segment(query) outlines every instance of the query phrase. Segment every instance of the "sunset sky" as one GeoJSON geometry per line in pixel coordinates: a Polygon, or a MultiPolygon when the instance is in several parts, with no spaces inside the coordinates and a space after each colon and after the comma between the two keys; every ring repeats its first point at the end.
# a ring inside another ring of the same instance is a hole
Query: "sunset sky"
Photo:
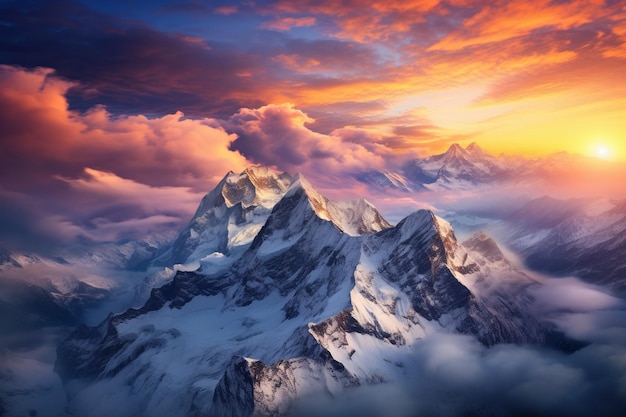
{"type": "Polygon", "coordinates": [[[486,151],[537,157],[561,151],[596,157],[609,163],[626,162],[626,5],[625,1],[572,0],[493,1],[437,0],[368,2],[352,0],[254,1],[230,2],[190,0],[20,1],[0,3],[0,221],[7,235],[26,235],[50,228],[51,235],[113,238],[131,222],[154,225],[176,223],[183,206],[187,210],[229,170],[240,170],[252,163],[271,165],[290,172],[327,173],[330,177],[372,169],[391,169],[410,158],[443,151],[452,143],[468,144],[476,140],[486,151]],[[158,198],[162,206],[146,203],[158,198]]]}

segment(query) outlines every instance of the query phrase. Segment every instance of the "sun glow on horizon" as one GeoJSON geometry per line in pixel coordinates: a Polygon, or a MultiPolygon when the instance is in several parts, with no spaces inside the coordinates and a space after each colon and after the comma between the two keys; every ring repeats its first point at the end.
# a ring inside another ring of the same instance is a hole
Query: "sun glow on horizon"
{"type": "Polygon", "coordinates": [[[604,146],[599,146],[596,150],[596,155],[601,158],[608,158],[610,155],[610,151],[608,147],[604,146]]]}
{"type": "Polygon", "coordinates": [[[591,148],[591,154],[595,157],[599,159],[608,160],[614,158],[614,152],[613,148],[609,145],[605,143],[595,143],[591,148]]]}

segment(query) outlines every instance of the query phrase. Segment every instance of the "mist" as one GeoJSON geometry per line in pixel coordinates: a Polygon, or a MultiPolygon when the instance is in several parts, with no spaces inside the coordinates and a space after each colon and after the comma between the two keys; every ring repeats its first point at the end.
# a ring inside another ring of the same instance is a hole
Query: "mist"
{"type": "Polygon", "coordinates": [[[405,377],[401,382],[358,387],[335,398],[322,394],[304,400],[295,406],[290,416],[319,417],[323,416],[404,417],[429,416],[455,417],[460,416],[491,416],[506,417],[529,416],[581,417],[593,415],[622,417],[626,403],[626,302],[608,294],[603,289],[586,284],[575,278],[561,279],[551,278],[534,291],[535,302],[534,307],[566,335],[585,344],[582,348],[570,354],[537,346],[504,344],[486,347],[470,336],[454,334],[437,334],[429,336],[415,344],[411,352],[403,358],[405,377]]]}

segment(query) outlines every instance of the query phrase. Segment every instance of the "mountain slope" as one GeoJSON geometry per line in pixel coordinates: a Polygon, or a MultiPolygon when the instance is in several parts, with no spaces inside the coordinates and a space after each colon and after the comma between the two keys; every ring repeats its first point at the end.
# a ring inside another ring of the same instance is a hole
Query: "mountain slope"
{"type": "MultiPolygon", "coordinates": [[[[351,387],[401,379],[414,347],[424,338],[437,333],[460,333],[473,335],[486,345],[505,342],[544,343],[553,331],[529,313],[529,288],[538,284],[508,263],[492,240],[480,235],[459,246],[450,225],[427,210],[417,211],[392,228],[368,202],[334,202],[319,194],[302,176],[296,176],[275,204],[251,242],[235,250],[224,250],[227,267],[216,268],[210,263],[202,263],[196,272],[179,272],[171,282],[153,291],[145,306],[109,318],[93,329],[83,325],[59,346],[56,368],[64,380],[71,399],[71,410],[78,415],[86,413],[94,396],[107,395],[112,401],[90,415],[104,415],[285,415],[298,400],[311,395],[337,395],[351,387]]],[[[232,217],[213,215],[244,203],[255,207],[253,193],[241,193],[226,202],[223,192],[228,175],[203,201],[197,213],[211,213],[211,230],[223,230],[232,217]]],[[[182,246],[196,257],[213,246],[191,239],[182,246]]],[[[274,197],[282,193],[283,187],[276,187],[274,197]]]]}
{"type": "Polygon", "coordinates": [[[532,201],[503,220],[494,230],[503,240],[522,255],[527,265],[533,269],[558,275],[575,275],[591,283],[606,286],[622,294],[626,293],[626,260],[623,255],[626,251],[626,203],[591,199],[582,199],[560,200],[547,197],[543,197],[532,201]]]}
{"type": "Polygon", "coordinates": [[[250,243],[269,215],[272,208],[281,198],[293,180],[287,173],[278,174],[265,167],[251,167],[239,174],[229,172],[219,183],[216,188],[204,197],[189,224],[179,235],[165,258],[167,264],[188,262],[216,252],[227,254],[232,250],[250,243]]]}
{"type": "Polygon", "coordinates": [[[35,285],[17,280],[0,277],[0,337],[16,332],[22,332],[52,326],[64,326],[75,325],[77,319],[66,307],[43,288],[35,285]]]}

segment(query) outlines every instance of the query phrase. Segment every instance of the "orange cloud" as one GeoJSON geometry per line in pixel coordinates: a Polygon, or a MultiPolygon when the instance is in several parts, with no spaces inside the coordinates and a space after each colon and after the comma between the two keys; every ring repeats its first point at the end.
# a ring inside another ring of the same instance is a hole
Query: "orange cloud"
{"type": "Polygon", "coordinates": [[[556,3],[549,0],[520,1],[502,1],[484,4],[480,11],[470,18],[464,21],[461,27],[452,32],[428,49],[433,50],[451,50],[462,49],[470,46],[502,41],[530,34],[534,29],[549,28],[555,30],[563,30],[579,26],[590,22],[599,17],[606,16],[608,12],[603,0],[582,0],[560,3],[556,3]]]}
{"type": "Polygon", "coordinates": [[[304,58],[296,54],[280,54],[273,59],[278,62],[284,65],[284,66],[299,72],[311,72],[313,68],[320,65],[319,61],[313,58],[304,58]]]}
{"type": "Polygon", "coordinates": [[[0,133],[3,151],[0,155],[0,185],[10,189],[21,185],[46,183],[58,175],[69,177],[80,175],[86,167],[109,171],[146,184],[163,184],[191,186],[204,191],[230,169],[243,169],[248,163],[244,157],[228,148],[234,137],[228,134],[212,119],[188,120],[179,112],[156,118],[149,118],[142,115],[113,117],[102,107],[96,107],[84,114],[68,110],[65,94],[73,84],[56,78],[50,69],[26,70],[3,65],[0,72],[0,123],[3,127],[0,133]]]}
{"type": "MultiPolygon", "coordinates": [[[[529,120],[567,108],[572,103],[600,101],[617,105],[624,83],[618,74],[624,70],[626,35],[626,7],[623,2],[532,0],[528,2],[505,0],[482,2],[473,0],[381,1],[306,0],[297,2],[282,0],[241,4],[239,12],[260,13],[265,24],[283,30],[307,24],[306,38],[294,33],[260,31],[257,19],[243,19],[240,25],[255,34],[249,40],[223,39],[216,33],[208,51],[197,37],[199,33],[172,34],[121,23],[113,32],[105,25],[82,31],[67,27],[65,33],[56,29],[64,15],[60,10],[51,15],[43,8],[29,21],[27,11],[9,18],[10,25],[2,26],[8,59],[27,63],[48,62],[62,74],[82,81],[69,92],[74,106],[88,107],[92,103],[106,102],[113,113],[171,114],[180,108],[193,117],[215,114],[224,119],[242,107],[256,109],[269,104],[289,102],[318,120],[314,128],[326,134],[349,125],[392,134],[397,128],[434,124],[432,142],[442,143],[460,137],[484,138],[481,134],[508,126],[506,133],[527,128],[529,120]],[[19,29],[23,45],[31,45],[31,54],[20,54],[10,43],[19,29]],[[102,59],[102,49],[115,52],[116,59],[102,59]],[[523,124],[514,113],[523,107],[523,124]]],[[[52,132],[81,128],[82,119],[67,113],[79,123],[56,125],[52,132]]],[[[557,128],[552,126],[544,135],[536,130],[539,150],[557,128]]],[[[214,14],[205,17],[220,24],[232,23],[232,19],[214,14]]],[[[2,129],[20,130],[8,115],[2,129]]],[[[222,7],[211,11],[224,14],[238,12],[234,7],[222,7]]],[[[77,132],[58,133],[59,137],[75,137],[77,132]]],[[[136,121],[142,128],[156,123],[136,121]]],[[[45,149],[45,155],[55,155],[55,149],[45,149]]],[[[47,143],[37,143],[38,150],[47,147],[47,143]]],[[[49,127],[63,118],[49,120],[49,127]]],[[[418,132],[417,139],[425,139],[424,132],[418,132]]],[[[620,116],[620,110],[614,108],[611,114],[620,116]]],[[[60,93],[60,106],[67,105],[60,93]]],[[[24,146],[33,143],[26,137],[24,146]]],[[[105,111],[101,117],[112,119],[105,111]]],[[[89,21],[98,22],[96,14],[89,21]]]]}
{"type": "Polygon", "coordinates": [[[8,215],[0,216],[0,228],[5,231],[2,241],[24,246],[36,244],[45,248],[80,237],[102,241],[141,237],[147,234],[180,228],[193,212],[202,194],[213,187],[228,170],[242,170],[250,164],[242,155],[228,148],[235,137],[226,133],[214,119],[188,120],[180,112],[152,119],[142,115],[112,117],[104,107],[96,107],[83,114],[69,110],[65,95],[74,84],[56,77],[52,70],[43,68],[30,70],[2,65],[0,72],[0,141],[0,211],[6,210],[8,215]]]}
{"type": "Polygon", "coordinates": [[[612,47],[607,47],[603,54],[606,57],[612,57],[626,59],[626,5],[623,5],[619,11],[611,15],[611,19],[614,23],[611,29],[612,35],[617,38],[618,44],[612,47]]]}
{"type": "Polygon", "coordinates": [[[331,0],[324,0],[320,1],[308,0],[295,3],[290,1],[281,0],[268,7],[268,12],[297,14],[306,13],[322,15],[332,18],[339,28],[332,34],[338,37],[352,39],[359,41],[367,41],[387,39],[394,33],[409,31],[413,24],[424,20],[424,14],[437,6],[441,2],[437,0],[414,0],[410,1],[392,0],[382,2],[376,1],[369,1],[365,2],[353,0],[339,2],[331,0]]]}
{"type": "Polygon", "coordinates": [[[269,21],[263,22],[260,27],[264,29],[269,29],[281,31],[288,31],[295,27],[304,27],[311,26],[315,25],[316,21],[315,17],[303,17],[299,18],[288,17],[284,18],[279,18],[269,21]]]}

